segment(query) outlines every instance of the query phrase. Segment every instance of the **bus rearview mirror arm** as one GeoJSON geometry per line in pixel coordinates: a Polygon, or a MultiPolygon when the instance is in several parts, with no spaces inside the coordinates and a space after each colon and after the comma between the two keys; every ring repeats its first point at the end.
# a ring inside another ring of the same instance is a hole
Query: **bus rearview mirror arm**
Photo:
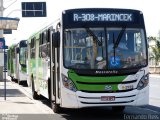
{"type": "Polygon", "coordinates": [[[56,31],[58,32],[54,32],[52,35],[52,38],[53,46],[56,48],[60,46],[60,32],[56,31]]]}

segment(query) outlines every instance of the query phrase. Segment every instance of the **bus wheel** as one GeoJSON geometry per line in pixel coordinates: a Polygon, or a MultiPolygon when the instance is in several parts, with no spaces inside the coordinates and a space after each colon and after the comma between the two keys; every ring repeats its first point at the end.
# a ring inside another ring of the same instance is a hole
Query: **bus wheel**
{"type": "Polygon", "coordinates": [[[23,84],[22,83],[18,78],[17,80],[19,85],[23,84]]]}
{"type": "Polygon", "coordinates": [[[112,110],[115,112],[123,112],[125,108],[125,106],[112,106],[112,110]]]}
{"type": "Polygon", "coordinates": [[[11,76],[11,81],[14,81],[14,77],[11,76]]]}
{"type": "Polygon", "coordinates": [[[38,100],[40,96],[39,96],[35,90],[34,82],[32,78],[32,84],[31,85],[32,91],[32,95],[33,99],[38,100]]]}
{"type": "Polygon", "coordinates": [[[60,112],[62,108],[61,109],[60,105],[56,104],[55,102],[51,102],[51,106],[54,113],[59,113],[60,112]]]}

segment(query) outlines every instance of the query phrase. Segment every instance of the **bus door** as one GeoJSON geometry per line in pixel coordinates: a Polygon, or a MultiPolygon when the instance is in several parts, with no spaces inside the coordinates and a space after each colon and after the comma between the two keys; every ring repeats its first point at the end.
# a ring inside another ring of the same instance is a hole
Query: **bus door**
{"type": "Polygon", "coordinates": [[[59,56],[58,58],[59,54],[58,56],[59,51],[59,47],[56,45],[54,39],[55,41],[55,36],[54,38],[55,32],[52,33],[51,48],[51,91],[52,99],[55,103],[59,103],[59,88],[60,90],[59,85],[59,70],[58,66],[59,56]]]}

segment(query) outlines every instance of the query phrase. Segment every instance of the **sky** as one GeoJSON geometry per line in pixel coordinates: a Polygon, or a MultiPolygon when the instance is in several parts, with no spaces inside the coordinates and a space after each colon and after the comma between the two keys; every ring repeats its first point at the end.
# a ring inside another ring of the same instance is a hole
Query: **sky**
{"type": "Polygon", "coordinates": [[[6,41],[6,45],[10,46],[10,45],[18,43],[20,40],[24,40],[27,39],[34,33],[45,26],[46,25],[58,19],[61,14],[62,11],[66,9],[79,8],[117,8],[136,9],[142,11],[144,16],[145,24],[146,28],[147,36],[158,36],[158,33],[160,29],[160,15],[158,11],[160,11],[159,1],[157,0],[42,0],[17,0],[14,4],[9,7],[8,6],[16,0],[4,0],[4,8],[6,8],[4,11],[3,16],[6,17],[11,17],[15,18],[16,17],[20,18],[20,21],[17,30],[12,31],[12,34],[8,35],[4,35],[6,41]],[[47,17],[29,18],[22,18],[21,15],[21,2],[46,2],[47,6],[47,17]]]}

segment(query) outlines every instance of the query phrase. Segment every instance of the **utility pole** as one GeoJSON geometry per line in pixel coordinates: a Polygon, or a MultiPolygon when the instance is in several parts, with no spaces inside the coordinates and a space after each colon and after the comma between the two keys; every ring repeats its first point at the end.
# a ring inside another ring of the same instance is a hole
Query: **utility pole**
{"type": "Polygon", "coordinates": [[[4,97],[6,101],[6,73],[7,71],[6,66],[6,62],[5,57],[6,59],[5,49],[7,49],[7,47],[5,45],[5,40],[3,36],[4,32],[3,34],[3,30],[16,30],[18,26],[19,19],[15,18],[3,17],[3,13],[5,9],[6,9],[10,6],[17,1],[18,0],[16,0],[6,8],[3,7],[3,0],[0,0],[0,19],[1,23],[0,34],[0,50],[1,48],[0,53],[1,60],[0,63],[1,63],[0,68],[0,78],[1,76],[0,81],[1,79],[4,80],[4,97]]]}
{"type": "MultiPolygon", "coordinates": [[[[3,58],[0,58],[4,60],[3,63],[5,63],[1,66],[0,67],[0,76],[2,76],[2,78],[0,79],[4,80],[4,98],[6,101],[6,72],[5,59],[5,46],[4,44],[4,49],[1,49],[0,54],[4,55],[3,56],[3,58]]],[[[0,0],[0,17],[3,17],[3,13],[4,9],[3,4],[3,0],[0,0]]],[[[3,38],[3,29],[1,29],[0,32],[0,38],[3,38]]],[[[5,41],[4,42],[5,44],[5,41]]]]}
{"type": "MultiPolygon", "coordinates": [[[[3,0],[0,0],[0,17],[3,17],[3,13],[4,9],[3,4],[3,0]]],[[[0,30],[0,38],[3,38],[3,30],[0,30]]]]}
{"type": "MultiPolygon", "coordinates": [[[[0,17],[3,17],[3,11],[4,9],[3,4],[3,0],[0,0],[0,17]]],[[[3,66],[0,66],[0,80],[3,80],[3,66]]],[[[3,30],[0,29],[0,38],[3,38],[3,30]]],[[[0,49],[0,54],[3,54],[3,49],[0,49]]],[[[1,59],[3,59],[2,57],[1,59]]]]}

